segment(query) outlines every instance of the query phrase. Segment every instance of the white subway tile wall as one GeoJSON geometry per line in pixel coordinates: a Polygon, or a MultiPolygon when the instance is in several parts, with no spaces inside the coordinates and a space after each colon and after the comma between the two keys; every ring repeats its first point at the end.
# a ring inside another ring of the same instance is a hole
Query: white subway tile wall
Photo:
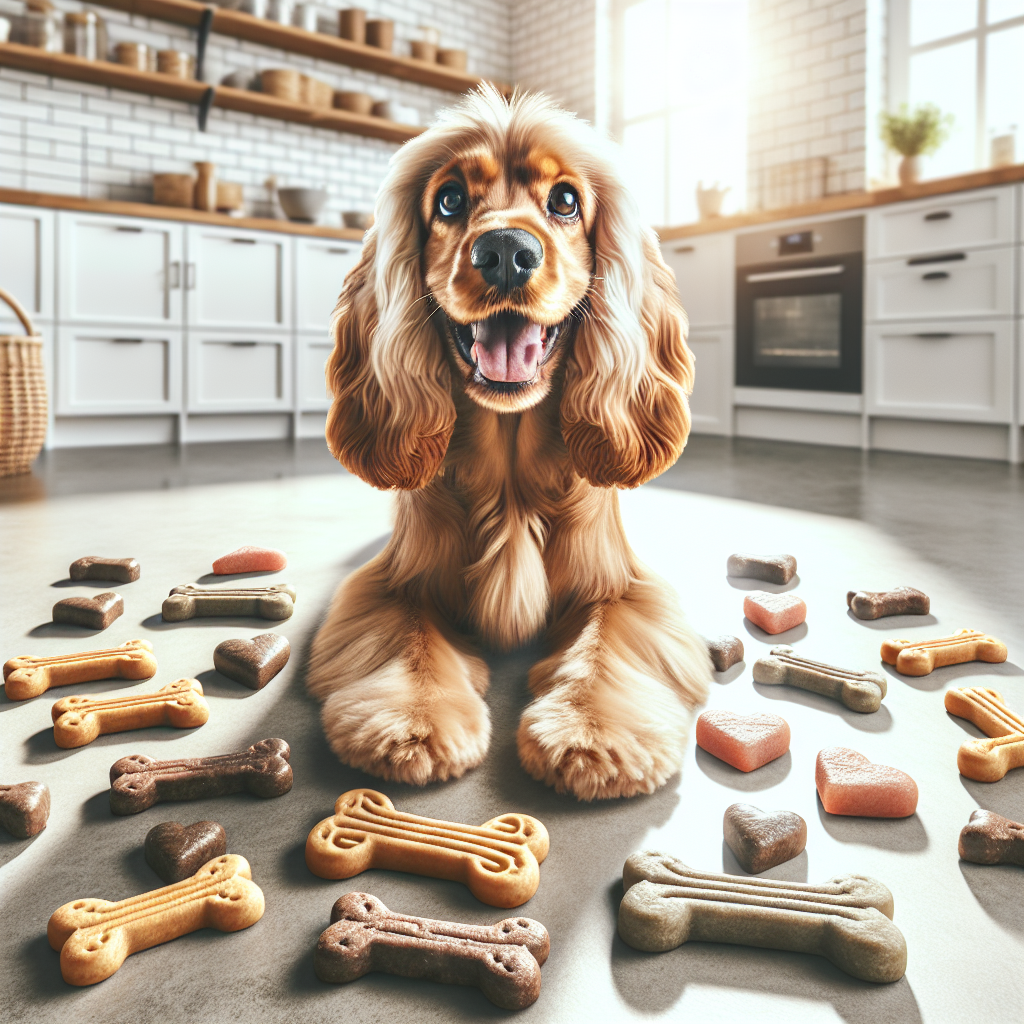
{"type": "Polygon", "coordinates": [[[828,194],[864,189],[866,160],[866,95],[867,0],[749,0],[751,63],[748,141],[748,186],[751,208],[761,206],[759,192],[765,168],[815,157],[829,158],[828,194]]]}

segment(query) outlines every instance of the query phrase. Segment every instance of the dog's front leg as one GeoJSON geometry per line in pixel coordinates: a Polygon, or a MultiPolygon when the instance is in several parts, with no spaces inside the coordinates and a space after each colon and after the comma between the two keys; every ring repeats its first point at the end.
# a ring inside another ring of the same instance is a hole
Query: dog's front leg
{"type": "Polygon", "coordinates": [[[487,666],[439,621],[437,614],[426,605],[418,608],[406,594],[388,589],[386,567],[390,553],[386,551],[343,581],[312,647],[307,682],[310,691],[323,702],[322,720],[329,743],[342,762],[388,780],[420,784],[457,777],[481,762],[487,751],[490,733],[489,713],[481,695],[487,687],[487,666]]]}
{"type": "Polygon", "coordinates": [[[698,636],[684,622],[672,590],[663,581],[641,569],[617,597],[572,605],[556,617],[549,634],[555,652],[532,668],[528,681],[535,700],[524,710],[517,736],[521,763],[533,777],[584,800],[651,793],[680,768],[694,707],[705,700],[711,669],[706,649],[698,636]]]}

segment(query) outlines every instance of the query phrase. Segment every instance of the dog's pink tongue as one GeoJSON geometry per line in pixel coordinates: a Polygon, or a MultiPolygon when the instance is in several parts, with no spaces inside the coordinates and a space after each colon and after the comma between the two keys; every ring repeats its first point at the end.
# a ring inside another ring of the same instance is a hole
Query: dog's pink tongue
{"type": "Polygon", "coordinates": [[[480,373],[491,381],[510,382],[530,381],[535,377],[544,348],[540,325],[531,323],[524,318],[512,316],[497,316],[478,322],[473,350],[480,373]]]}

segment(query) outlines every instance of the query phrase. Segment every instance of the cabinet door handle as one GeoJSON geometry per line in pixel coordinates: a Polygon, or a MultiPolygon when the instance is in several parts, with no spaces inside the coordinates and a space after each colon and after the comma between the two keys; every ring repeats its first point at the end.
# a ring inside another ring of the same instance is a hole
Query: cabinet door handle
{"type": "Polygon", "coordinates": [[[115,231],[125,233],[142,233],[143,228],[137,226],[117,225],[114,229],[115,231]]]}
{"type": "Polygon", "coordinates": [[[185,280],[185,286],[186,290],[194,290],[196,286],[196,264],[193,262],[188,262],[185,266],[186,271],[185,280]]]}
{"type": "Polygon", "coordinates": [[[691,253],[695,251],[695,247],[691,245],[685,245],[674,248],[673,252],[680,254],[691,253]]]}
{"type": "Polygon", "coordinates": [[[234,237],[230,240],[232,244],[253,245],[257,244],[255,239],[238,237],[234,237]]]}
{"type": "Polygon", "coordinates": [[[351,250],[344,248],[332,248],[327,250],[329,254],[348,254],[351,250]]]}
{"type": "Polygon", "coordinates": [[[181,284],[181,265],[180,261],[172,261],[169,266],[168,283],[168,288],[172,290],[180,288],[181,284]]]}
{"type": "Polygon", "coordinates": [[[953,252],[949,253],[943,253],[927,256],[909,258],[907,261],[907,266],[915,266],[936,263],[962,261],[966,260],[967,254],[963,252],[953,252]]]}
{"type": "Polygon", "coordinates": [[[948,279],[951,275],[945,271],[932,271],[922,275],[922,280],[928,281],[948,279]]]}
{"type": "Polygon", "coordinates": [[[142,344],[144,340],[143,338],[134,337],[117,337],[110,339],[111,342],[117,344],[142,344]]]}
{"type": "Polygon", "coordinates": [[[254,347],[259,343],[255,341],[231,341],[226,343],[232,347],[254,347]]]}
{"type": "Polygon", "coordinates": [[[952,212],[947,210],[935,211],[924,215],[924,220],[929,222],[934,221],[939,221],[949,219],[953,216],[952,212]]]}
{"type": "Polygon", "coordinates": [[[952,338],[954,335],[950,332],[919,332],[912,335],[915,337],[930,340],[940,340],[952,338]]]}

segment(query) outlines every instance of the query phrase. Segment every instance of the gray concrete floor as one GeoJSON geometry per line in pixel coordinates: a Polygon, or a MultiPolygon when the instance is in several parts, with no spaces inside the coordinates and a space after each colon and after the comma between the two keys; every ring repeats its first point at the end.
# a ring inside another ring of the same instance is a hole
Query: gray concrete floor
{"type": "Polygon", "coordinates": [[[520,911],[545,923],[553,937],[540,1000],[520,1017],[540,1021],[928,1021],[1019,1021],[1024,992],[1024,925],[1021,869],[963,864],[956,855],[956,835],[977,805],[1024,819],[1024,769],[986,787],[956,773],[956,748],[976,729],[944,713],[941,692],[953,685],[994,685],[1017,710],[1024,709],[1022,489],[1018,472],[1004,465],[695,437],[678,465],[653,485],[622,495],[623,521],[640,556],[676,586],[691,622],[704,633],[736,633],[747,647],[746,662],[716,679],[709,707],[780,712],[793,727],[791,753],[747,776],[689,745],[682,773],[651,797],[588,806],[560,796],[528,778],[517,763],[514,734],[536,648],[490,659],[493,742],[485,763],[456,782],[423,788],[388,785],[340,765],[327,748],[302,682],[305,653],[337,581],[379,549],[387,535],[389,499],[339,470],[318,442],[50,452],[31,477],[0,482],[0,644],[4,657],[83,650],[145,636],[154,643],[160,669],[154,681],[73,686],[75,692],[146,692],[183,675],[199,677],[208,695],[212,718],[197,730],[154,729],[106,736],[76,751],[54,746],[48,708],[62,692],[15,704],[0,695],[0,782],[47,781],[55,802],[47,831],[27,842],[0,835],[0,948],[5,1021],[104,1021],[471,1021],[505,1017],[478,992],[373,975],[343,988],[321,984],[312,972],[312,951],[337,896],[354,889],[372,892],[398,912],[484,923],[504,917],[453,883],[376,870],[340,883],[312,877],[302,857],[305,835],[345,789],[368,785],[388,793],[399,809],[476,824],[510,809],[534,814],[547,825],[553,842],[537,894],[520,911]],[[808,821],[808,850],[768,876],[816,882],[850,871],[875,876],[891,887],[910,955],[906,979],[886,987],[857,982],[818,957],[696,942],[661,956],[634,953],[614,933],[622,862],[635,849],[665,848],[698,869],[741,872],[722,840],[722,812],[739,800],[797,811],[808,821]],[[90,989],[67,987],[45,937],[46,919],[63,902],[86,896],[120,900],[160,885],[141,856],[144,834],[159,821],[213,818],[226,826],[230,850],[248,858],[268,904],[263,921],[232,936],[206,930],[131,957],[111,979],[90,989]],[[277,628],[293,640],[292,662],[265,690],[252,694],[212,670],[212,649],[222,639],[266,630],[253,619],[162,623],[159,604],[172,585],[206,579],[212,559],[243,543],[268,543],[288,551],[290,567],[274,577],[298,587],[296,614],[277,628]],[[877,714],[861,717],[813,694],[751,685],[750,665],[775,642],[794,642],[802,654],[854,668],[877,668],[881,638],[938,636],[968,625],[994,632],[1011,648],[1007,665],[951,667],[919,680],[890,675],[889,696],[877,714]],[[110,763],[128,753],[193,756],[236,750],[274,734],[292,744],[295,788],[275,801],[243,796],[156,807],[129,819],[110,816],[105,780],[110,763]],[[908,770],[922,789],[918,814],[901,822],[842,819],[824,813],[813,789],[814,754],[825,745],[853,746],[873,760],[908,770]],[[742,619],[744,582],[725,578],[725,556],[737,549],[790,550],[800,561],[796,587],[810,609],[806,625],[773,640],[742,619]],[[141,581],[122,587],[127,613],[102,634],[50,624],[50,605],[60,597],[96,591],[65,581],[69,562],[84,554],[133,555],[143,564],[141,581]],[[845,612],[845,591],[917,585],[933,596],[932,616],[861,623],[845,612]]]}

